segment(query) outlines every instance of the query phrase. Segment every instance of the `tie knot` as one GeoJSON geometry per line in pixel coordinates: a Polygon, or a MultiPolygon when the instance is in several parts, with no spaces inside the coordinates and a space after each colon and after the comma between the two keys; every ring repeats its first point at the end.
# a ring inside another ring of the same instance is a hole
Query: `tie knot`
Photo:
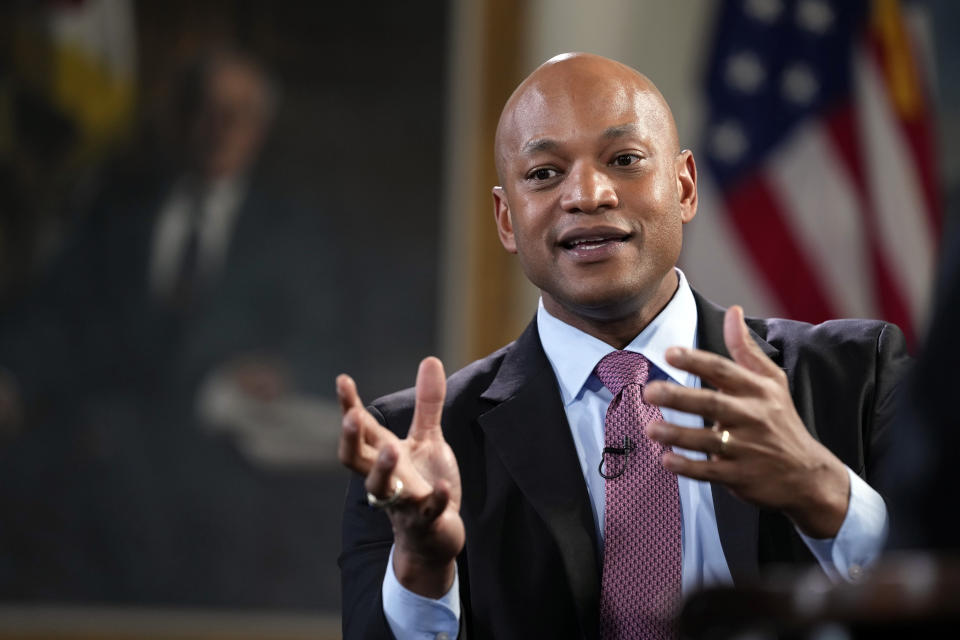
{"type": "Polygon", "coordinates": [[[601,381],[616,397],[624,387],[629,384],[637,384],[642,386],[647,382],[650,372],[650,361],[641,354],[634,352],[621,350],[612,352],[605,356],[597,365],[595,370],[598,377],[601,381]]]}

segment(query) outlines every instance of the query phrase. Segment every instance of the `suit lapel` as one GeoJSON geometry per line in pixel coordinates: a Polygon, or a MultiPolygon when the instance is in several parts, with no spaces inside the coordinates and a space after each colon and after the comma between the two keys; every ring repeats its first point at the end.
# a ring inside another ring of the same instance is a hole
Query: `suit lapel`
{"type": "Polygon", "coordinates": [[[599,623],[599,600],[600,584],[596,534],[589,499],[555,377],[542,348],[535,322],[532,322],[505,357],[497,376],[482,397],[497,404],[494,408],[479,417],[479,423],[517,485],[547,526],[557,543],[573,595],[584,636],[597,638],[599,623]]]}
{"type": "MultiPolygon", "coordinates": [[[[755,581],[759,575],[759,508],[738,498],[722,485],[711,482],[711,488],[721,545],[734,582],[737,586],[755,581]]],[[[723,339],[723,320],[725,311],[694,292],[698,315],[698,348],[730,358],[723,339]]],[[[750,333],[767,356],[777,361],[779,352],[762,338],[751,328],[750,333]]],[[[704,388],[712,388],[707,382],[703,381],[704,388]]]]}

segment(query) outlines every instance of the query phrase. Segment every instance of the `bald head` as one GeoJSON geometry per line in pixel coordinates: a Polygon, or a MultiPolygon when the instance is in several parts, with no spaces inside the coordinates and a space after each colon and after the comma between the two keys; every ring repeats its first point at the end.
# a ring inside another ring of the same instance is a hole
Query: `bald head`
{"type": "MultiPolygon", "coordinates": [[[[537,137],[536,119],[552,113],[563,114],[578,110],[602,109],[609,100],[614,100],[626,109],[638,107],[645,120],[644,125],[663,138],[662,142],[675,154],[679,152],[678,134],[671,110],[655,85],[645,76],[627,65],[598,55],[582,53],[566,53],[551,58],[536,69],[518,86],[505,105],[498,123],[495,140],[495,160],[500,183],[505,184],[505,169],[508,159],[537,137]]],[[[624,122],[624,127],[632,123],[624,122]]]]}

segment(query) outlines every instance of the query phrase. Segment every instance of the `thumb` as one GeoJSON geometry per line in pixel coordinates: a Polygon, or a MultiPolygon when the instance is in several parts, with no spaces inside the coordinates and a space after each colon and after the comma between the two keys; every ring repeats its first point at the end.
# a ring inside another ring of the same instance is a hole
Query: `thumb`
{"type": "Polygon", "coordinates": [[[748,369],[757,373],[769,374],[776,366],[763,352],[751,336],[744,320],[743,309],[737,304],[727,309],[725,314],[723,331],[725,344],[734,361],[748,369]]]}
{"type": "Polygon", "coordinates": [[[426,357],[420,364],[416,380],[414,413],[409,435],[413,439],[424,439],[440,435],[440,424],[446,389],[445,373],[441,361],[435,357],[426,357]]]}

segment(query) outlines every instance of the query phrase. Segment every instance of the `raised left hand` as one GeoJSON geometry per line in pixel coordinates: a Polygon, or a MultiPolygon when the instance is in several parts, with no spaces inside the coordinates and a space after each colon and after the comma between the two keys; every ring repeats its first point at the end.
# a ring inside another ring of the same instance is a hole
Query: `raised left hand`
{"type": "Polygon", "coordinates": [[[713,423],[713,428],[696,429],[659,422],[648,425],[647,432],[651,438],[665,445],[708,453],[708,460],[693,460],[669,451],[663,457],[662,464],[670,471],[695,479],[721,483],[739,497],[763,507],[782,510],[806,534],[815,538],[835,537],[845,517],[849,499],[849,478],[844,464],[807,431],[794,407],[785,373],[763,353],[749,334],[739,305],[727,310],[724,321],[724,340],[732,360],[701,350],[672,347],[666,352],[667,362],[696,375],[717,389],[692,389],[661,381],[651,382],[644,390],[645,399],[653,404],[703,416],[707,425],[713,423]]]}

